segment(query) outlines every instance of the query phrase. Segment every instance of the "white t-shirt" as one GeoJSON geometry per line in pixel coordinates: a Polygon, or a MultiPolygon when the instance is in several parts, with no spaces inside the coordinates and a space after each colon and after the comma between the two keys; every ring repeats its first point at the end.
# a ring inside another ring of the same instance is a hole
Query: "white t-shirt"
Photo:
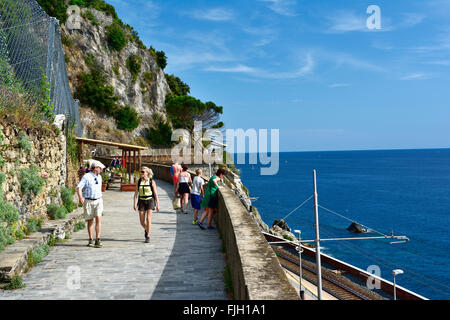
{"type": "Polygon", "coordinates": [[[193,180],[193,185],[191,194],[200,195],[201,193],[201,188],[204,184],[204,180],[200,177],[199,176],[195,176],[193,180]]]}

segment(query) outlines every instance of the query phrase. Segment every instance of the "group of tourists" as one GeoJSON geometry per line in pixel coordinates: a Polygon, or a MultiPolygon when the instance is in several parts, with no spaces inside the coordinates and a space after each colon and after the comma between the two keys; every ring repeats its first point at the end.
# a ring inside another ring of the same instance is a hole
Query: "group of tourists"
{"type": "Polygon", "coordinates": [[[212,218],[217,213],[218,207],[218,195],[217,191],[220,187],[220,182],[225,174],[225,169],[218,169],[215,175],[210,178],[206,185],[202,176],[202,169],[196,169],[196,176],[192,180],[191,175],[188,171],[188,165],[185,164],[181,166],[175,161],[171,167],[171,172],[173,176],[174,190],[174,197],[180,196],[181,212],[187,214],[188,203],[190,198],[194,214],[192,224],[197,225],[203,230],[206,228],[202,225],[207,217],[207,229],[215,229],[212,225],[212,218]],[[202,209],[203,207],[204,211],[199,221],[198,219],[198,214],[202,209]]]}
{"type": "MultiPolygon", "coordinates": [[[[181,166],[175,162],[171,167],[172,174],[174,185],[174,197],[180,197],[181,208],[181,212],[187,214],[188,204],[190,199],[194,214],[192,224],[199,226],[202,230],[207,229],[215,229],[212,225],[212,220],[218,209],[218,189],[221,187],[220,182],[225,174],[225,170],[221,169],[217,170],[216,175],[212,176],[206,184],[203,178],[201,169],[196,169],[196,176],[192,179],[186,164],[181,166]],[[203,207],[204,210],[199,220],[198,217],[203,207]],[[207,218],[207,228],[202,224],[207,218]]],[[[88,235],[89,237],[88,246],[98,248],[102,247],[102,243],[100,239],[101,231],[101,221],[103,210],[103,204],[101,187],[102,183],[101,173],[105,167],[100,161],[92,160],[89,164],[89,170],[81,179],[76,188],[79,201],[83,206],[84,212],[84,217],[87,222],[88,235]],[[94,219],[95,221],[95,242],[93,237],[94,229],[94,219]]],[[[145,243],[150,243],[151,223],[152,214],[154,210],[160,211],[156,184],[153,178],[153,173],[151,169],[145,166],[140,169],[140,175],[134,195],[133,210],[139,212],[140,223],[144,230],[145,243]]]]}

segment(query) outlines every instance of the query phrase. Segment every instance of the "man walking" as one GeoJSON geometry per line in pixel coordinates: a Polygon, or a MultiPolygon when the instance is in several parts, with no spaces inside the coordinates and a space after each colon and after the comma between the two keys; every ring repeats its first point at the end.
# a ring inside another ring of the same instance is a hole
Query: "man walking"
{"type": "Polygon", "coordinates": [[[88,246],[90,247],[94,246],[99,249],[102,245],[100,240],[101,226],[101,218],[103,210],[103,204],[101,187],[102,185],[102,179],[100,174],[105,166],[100,162],[95,160],[90,163],[91,171],[85,174],[77,186],[76,190],[80,202],[83,206],[85,219],[88,224],[89,241],[88,246]],[[93,240],[93,222],[95,218],[96,224],[95,228],[96,234],[96,240],[94,245],[93,240]]]}

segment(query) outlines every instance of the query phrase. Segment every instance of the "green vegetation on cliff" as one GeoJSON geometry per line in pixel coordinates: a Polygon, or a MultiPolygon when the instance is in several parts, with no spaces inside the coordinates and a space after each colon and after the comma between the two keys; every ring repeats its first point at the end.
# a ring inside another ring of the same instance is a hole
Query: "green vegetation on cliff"
{"type": "Polygon", "coordinates": [[[4,173],[0,172],[0,251],[4,249],[5,246],[14,243],[15,239],[16,232],[17,226],[17,222],[19,219],[19,212],[17,208],[11,204],[6,202],[3,198],[3,184],[5,181],[6,177],[4,173]]]}
{"type": "Polygon", "coordinates": [[[126,38],[123,29],[117,24],[115,23],[105,29],[107,29],[107,35],[108,43],[113,50],[119,51],[123,49],[126,45],[127,44],[127,40],[126,38]]]}
{"type": "Polygon", "coordinates": [[[115,106],[119,98],[114,95],[114,88],[110,85],[107,84],[107,80],[102,68],[96,65],[90,67],[90,72],[82,73],[79,77],[81,81],[81,85],[76,90],[75,97],[79,99],[81,103],[101,112],[105,113],[109,115],[113,115],[115,106]]]}
{"type": "Polygon", "coordinates": [[[162,116],[158,114],[154,114],[154,124],[149,130],[148,136],[148,140],[154,145],[160,147],[170,147],[174,144],[171,140],[172,133],[172,129],[169,123],[164,120],[162,116]]]}
{"type": "Polygon", "coordinates": [[[118,109],[114,114],[114,116],[117,120],[117,124],[119,129],[130,131],[134,130],[139,124],[140,120],[136,110],[127,105],[118,109]]]}
{"type": "Polygon", "coordinates": [[[127,67],[129,70],[132,76],[133,82],[136,82],[138,76],[141,70],[142,59],[139,55],[135,54],[132,54],[128,57],[127,62],[127,67]]]}
{"type": "Polygon", "coordinates": [[[190,87],[179,78],[174,75],[165,74],[165,77],[168,84],[171,90],[173,95],[179,96],[188,95],[190,92],[190,87]]]}
{"type": "Polygon", "coordinates": [[[185,95],[181,96],[170,95],[166,100],[166,108],[168,117],[172,123],[174,128],[184,128],[192,131],[194,127],[194,121],[203,121],[203,129],[216,128],[222,128],[224,124],[218,120],[223,112],[223,106],[218,106],[212,102],[208,102],[204,103],[194,97],[185,95]]]}

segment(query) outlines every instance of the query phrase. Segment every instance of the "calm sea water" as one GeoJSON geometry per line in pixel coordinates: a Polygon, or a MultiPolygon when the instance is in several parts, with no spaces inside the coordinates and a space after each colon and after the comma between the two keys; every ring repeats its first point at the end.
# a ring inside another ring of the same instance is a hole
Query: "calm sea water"
{"type": "MultiPolygon", "coordinates": [[[[398,268],[403,269],[405,273],[397,277],[398,284],[431,299],[450,299],[450,149],[426,149],[420,150],[354,151],[280,153],[280,168],[278,174],[273,176],[260,176],[260,165],[236,165],[241,171],[242,182],[250,189],[250,196],[260,198],[252,203],[258,208],[265,223],[272,227],[274,219],[283,218],[313,193],[312,169],[317,169],[318,199],[320,205],[382,233],[390,234],[392,229],[396,235],[405,235],[410,238],[410,242],[401,244],[389,244],[389,240],[360,240],[323,242],[323,252],[344,261],[366,270],[370,265],[379,265],[382,278],[392,281],[391,270],[398,268]]],[[[314,239],[314,221],[313,200],[287,217],[286,221],[292,229],[301,229],[303,239],[314,239]]],[[[352,223],[320,208],[319,215],[321,238],[354,236],[345,229],[352,223]]]]}

